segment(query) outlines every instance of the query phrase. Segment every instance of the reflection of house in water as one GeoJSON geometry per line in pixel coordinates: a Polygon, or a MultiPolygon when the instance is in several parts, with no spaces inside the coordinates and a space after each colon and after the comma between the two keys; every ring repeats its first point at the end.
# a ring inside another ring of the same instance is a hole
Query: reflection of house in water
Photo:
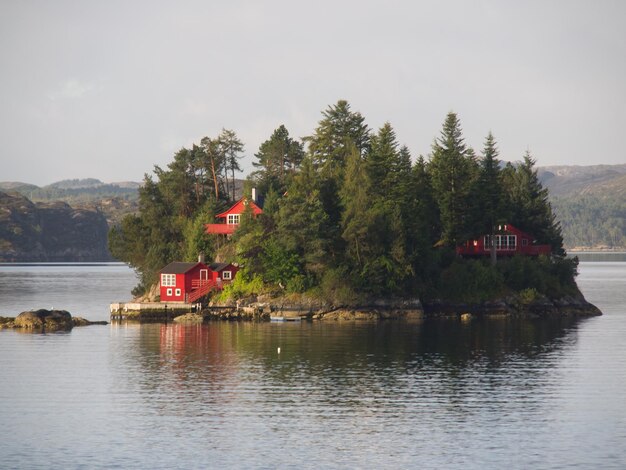
{"type": "Polygon", "coordinates": [[[227,401],[228,395],[225,390],[227,383],[237,373],[239,360],[230,335],[223,334],[230,332],[230,328],[221,328],[219,323],[208,325],[189,325],[172,323],[174,324],[160,324],[159,339],[159,347],[165,376],[171,373],[170,379],[176,387],[181,389],[192,388],[197,388],[199,384],[204,384],[201,390],[196,390],[199,394],[200,403],[227,401]]]}

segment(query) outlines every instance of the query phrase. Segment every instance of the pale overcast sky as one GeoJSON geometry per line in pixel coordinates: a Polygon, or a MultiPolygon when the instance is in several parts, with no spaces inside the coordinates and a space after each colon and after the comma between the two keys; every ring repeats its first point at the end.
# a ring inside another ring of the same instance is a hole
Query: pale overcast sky
{"type": "Polygon", "coordinates": [[[246,146],[244,166],[248,172],[259,145],[282,123],[295,138],[311,134],[325,109],[343,98],[364,115],[369,126],[377,130],[386,120],[395,128],[399,141],[409,147],[413,156],[427,155],[447,113],[454,110],[460,117],[467,143],[479,151],[489,130],[495,134],[504,160],[518,160],[528,148],[540,165],[626,163],[626,1],[580,1],[306,1],[162,1],[61,1],[0,0],[0,181],[20,181],[43,185],[63,179],[93,177],[108,182],[140,179],[157,164],[165,167],[177,150],[208,136],[216,136],[223,127],[235,130],[246,146]]]}

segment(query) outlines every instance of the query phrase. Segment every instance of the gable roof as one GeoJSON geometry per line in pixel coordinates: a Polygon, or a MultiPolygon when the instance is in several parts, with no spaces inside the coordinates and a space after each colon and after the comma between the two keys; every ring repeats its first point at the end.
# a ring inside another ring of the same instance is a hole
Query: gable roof
{"type": "Polygon", "coordinates": [[[212,271],[217,272],[221,271],[227,267],[232,265],[232,263],[213,263],[209,265],[209,266],[212,271]]]}
{"type": "Polygon", "coordinates": [[[251,204],[252,210],[254,215],[257,215],[263,212],[261,208],[251,199],[244,196],[227,210],[219,214],[215,215],[216,218],[226,218],[230,214],[241,214],[245,209],[245,204],[251,204]]]}
{"type": "Polygon", "coordinates": [[[196,262],[192,263],[180,262],[173,262],[165,266],[161,271],[161,273],[168,274],[183,274],[193,269],[198,265],[206,269],[208,267],[204,263],[196,262]]]}

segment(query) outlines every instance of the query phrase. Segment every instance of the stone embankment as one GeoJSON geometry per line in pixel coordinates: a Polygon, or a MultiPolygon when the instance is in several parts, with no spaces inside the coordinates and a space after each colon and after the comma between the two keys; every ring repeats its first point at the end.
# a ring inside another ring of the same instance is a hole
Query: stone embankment
{"type": "Polygon", "coordinates": [[[304,298],[289,302],[285,299],[269,299],[262,302],[250,302],[244,307],[238,305],[236,311],[257,312],[251,318],[263,318],[268,315],[272,318],[295,318],[330,321],[347,320],[382,320],[393,319],[414,320],[426,317],[455,316],[466,318],[470,316],[515,316],[538,317],[561,315],[562,316],[594,316],[603,314],[598,308],[586,301],[582,295],[560,297],[555,299],[550,299],[534,292],[531,296],[520,294],[505,298],[478,303],[465,303],[436,300],[423,303],[418,299],[386,299],[376,300],[360,305],[334,305],[320,301],[304,298]]]}
{"type": "Polygon", "coordinates": [[[424,309],[427,316],[449,316],[469,314],[476,316],[502,315],[511,316],[539,317],[558,316],[595,316],[602,315],[601,311],[594,305],[586,301],[582,295],[576,296],[566,296],[554,299],[539,295],[531,299],[526,299],[522,296],[518,295],[500,299],[474,304],[452,302],[437,300],[424,303],[424,309]]]}
{"type": "MultiPolygon", "coordinates": [[[[337,305],[304,296],[296,297],[252,297],[223,304],[210,304],[204,308],[193,311],[168,309],[167,316],[164,310],[145,311],[141,310],[137,316],[127,315],[124,319],[142,322],[157,321],[184,323],[198,323],[215,320],[241,321],[295,320],[332,321],[344,321],[417,320],[427,317],[458,317],[464,320],[474,317],[485,316],[516,316],[537,317],[563,315],[572,316],[588,316],[601,315],[600,310],[586,301],[582,295],[550,299],[533,291],[529,291],[505,298],[474,304],[436,300],[423,303],[418,299],[384,299],[374,300],[357,305],[337,305]]],[[[112,315],[112,319],[122,320],[116,317],[112,315]]]]}
{"type": "Polygon", "coordinates": [[[62,310],[52,310],[41,309],[37,310],[22,312],[16,318],[9,317],[0,317],[0,328],[13,328],[34,331],[66,331],[78,326],[85,326],[99,324],[107,324],[106,321],[91,322],[81,317],[73,317],[68,311],[62,310]]]}

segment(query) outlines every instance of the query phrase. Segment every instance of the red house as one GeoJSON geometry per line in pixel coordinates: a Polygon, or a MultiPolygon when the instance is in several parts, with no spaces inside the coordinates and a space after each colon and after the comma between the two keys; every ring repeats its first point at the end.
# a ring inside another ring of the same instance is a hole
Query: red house
{"type": "Polygon", "coordinates": [[[209,267],[211,270],[212,276],[212,280],[218,285],[224,283],[229,284],[234,278],[239,269],[239,267],[231,263],[212,263],[209,267]]]}
{"type": "Polygon", "coordinates": [[[231,235],[237,228],[240,222],[241,216],[249,205],[252,209],[253,217],[257,216],[263,212],[261,208],[256,203],[253,198],[249,198],[244,196],[229,209],[215,216],[216,218],[221,220],[221,223],[211,224],[205,224],[206,233],[211,234],[231,235]]]}
{"type": "MultiPolygon", "coordinates": [[[[551,253],[551,245],[538,245],[534,244],[534,237],[522,231],[510,224],[499,225],[495,238],[496,254],[499,256],[511,256],[515,254],[519,254],[531,256],[548,255],[551,253]]],[[[491,235],[483,235],[477,239],[469,240],[456,248],[456,253],[463,256],[490,256],[491,235]]]]}
{"type": "Polygon", "coordinates": [[[207,287],[214,284],[212,278],[212,273],[209,267],[205,264],[201,262],[192,263],[178,262],[172,262],[163,268],[160,273],[160,296],[161,302],[193,302],[197,297],[193,294],[199,294],[201,290],[206,290],[205,294],[208,293],[207,287]]]}

